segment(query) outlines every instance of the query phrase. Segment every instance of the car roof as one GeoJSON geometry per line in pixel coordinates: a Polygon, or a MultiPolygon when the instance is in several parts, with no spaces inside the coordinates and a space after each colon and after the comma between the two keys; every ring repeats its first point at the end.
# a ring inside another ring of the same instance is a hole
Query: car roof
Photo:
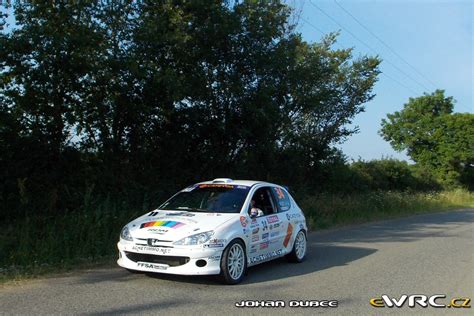
{"type": "Polygon", "coordinates": [[[217,179],[201,182],[197,184],[220,184],[239,185],[248,186],[250,187],[259,184],[269,185],[280,186],[275,184],[263,181],[253,180],[236,180],[225,178],[217,178],[217,179]]]}

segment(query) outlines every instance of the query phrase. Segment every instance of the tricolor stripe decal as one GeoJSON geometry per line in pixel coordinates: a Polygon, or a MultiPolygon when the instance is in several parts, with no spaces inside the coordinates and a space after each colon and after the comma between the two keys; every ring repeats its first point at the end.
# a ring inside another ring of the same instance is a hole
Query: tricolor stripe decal
{"type": "Polygon", "coordinates": [[[287,232],[287,234],[286,235],[283,243],[284,247],[287,247],[289,242],[292,235],[293,229],[293,227],[290,222],[288,225],[287,232]]]}
{"type": "Polygon", "coordinates": [[[145,228],[152,227],[163,226],[175,229],[185,225],[184,223],[173,221],[154,221],[152,222],[148,222],[141,224],[140,228],[145,228]]]}

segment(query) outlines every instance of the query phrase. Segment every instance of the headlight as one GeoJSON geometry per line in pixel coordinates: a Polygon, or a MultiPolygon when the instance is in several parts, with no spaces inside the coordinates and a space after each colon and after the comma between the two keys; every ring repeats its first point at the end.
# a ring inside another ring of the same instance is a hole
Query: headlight
{"type": "Polygon", "coordinates": [[[129,241],[133,241],[133,239],[127,226],[125,226],[122,230],[120,236],[123,239],[129,241]]]}
{"type": "Polygon", "coordinates": [[[208,241],[210,240],[214,233],[214,231],[207,231],[209,232],[204,232],[192,235],[184,238],[175,242],[174,241],[174,245],[198,245],[203,244],[208,241]]]}

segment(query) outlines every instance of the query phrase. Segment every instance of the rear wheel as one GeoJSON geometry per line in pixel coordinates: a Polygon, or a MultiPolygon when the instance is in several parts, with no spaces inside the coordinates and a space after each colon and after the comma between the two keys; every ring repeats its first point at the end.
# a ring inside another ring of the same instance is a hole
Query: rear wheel
{"type": "Polygon", "coordinates": [[[233,240],[227,247],[223,252],[223,254],[220,265],[221,269],[221,278],[224,283],[231,284],[236,284],[241,282],[245,275],[247,267],[247,260],[245,252],[245,248],[243,244],[240,240],[233,240]]]}
{"type": "Polygon", "coordinates": [[[299,263],[303,261],[305,261],[304,260],[306,256],[307,246],[307,242],[305,232],[301,229],[296,236],[292,251],[285,257],[289,260],[287,261],[299,263]]]}

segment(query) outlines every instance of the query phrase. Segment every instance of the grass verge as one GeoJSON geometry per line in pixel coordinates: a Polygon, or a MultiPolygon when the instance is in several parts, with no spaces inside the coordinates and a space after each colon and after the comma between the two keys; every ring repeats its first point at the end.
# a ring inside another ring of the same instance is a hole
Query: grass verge
{"type": "Polygon", "coordinates": [[[300,201],[300,206],[305,212],[310,229],[323,229],[346,225],[393,218],[417,214],[474,207],[474,193],[465,190],[457,189],[458,190],[425,193],[415,192],[401,192],[379,191],[346,195],[330,194],[325,193],[305,198],[300,201]]]}

